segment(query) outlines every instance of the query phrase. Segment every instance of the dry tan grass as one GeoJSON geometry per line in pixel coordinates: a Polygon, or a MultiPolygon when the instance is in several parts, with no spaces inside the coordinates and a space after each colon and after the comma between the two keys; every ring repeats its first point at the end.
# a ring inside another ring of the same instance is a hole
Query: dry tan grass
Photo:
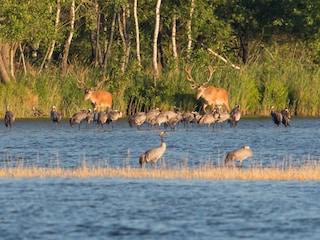
{"type": "Polygon", "coordinates": [[[317,164],[309,164],[297,167],[278,166],[270,168],[260,167],[256,167],[242,168],[205,165],[198,168],[190,168],[186,167],[157,169],[142,169],[126,167],[121,168],[117,168],[93,166],[88,166],[84,161],[81,167],[75,169],[56,167],[52,166],[47,168],[35,166],[27,166],[19,165],[15,167],[9,166],[0,169],[0,178],[103,178],[107,177],[112,178],[120,177],[125,178],[130,178],[169,179],[186,179],[190,180],[194,179],[213,180],[252,180],[256,181],[261,180],[277,180],[320,181],[320,169],[317,164]]]}

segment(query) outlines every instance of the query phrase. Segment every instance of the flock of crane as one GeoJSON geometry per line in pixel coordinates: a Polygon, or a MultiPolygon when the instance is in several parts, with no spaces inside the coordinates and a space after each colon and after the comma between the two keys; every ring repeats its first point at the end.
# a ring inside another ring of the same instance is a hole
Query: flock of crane
{"type": "MultiPolygon", "coordinates": [[[[211,123],[222,122],[228,120],[230,123],[231,127],[236,127],[238,121],[240,120],[241,114],[239,105],[236,106],[230,113],[226,112],[220,112],[220,108],[214,108],[213,112],[201,115],[195,112],[192,112],[192,115],[188,114],[184,115],[184,114],[180,115],[187,117],[188,120],[184,120],[183,116],[180,121],[189,124],[192,120],[199,124],[207,123],[209,128],[211,123]],[[211,119],[207,120],[204,119],[211,119]]],[[[153,166],[155,166],[156,162],[160,159],[166,150],[166,144],[163,137],[166,133],[166,131],[160,132],[161,144],[159,147],[152,148],[148,150],[140,156],[139,163],[142,169],[146,163],[153,162],[153,166]]],[[[225,158],[224,163],[226,167],[231,161],[233,167],[235,165],[235,161],[239,161],[242,167],[242,161],[254,155],[250,147],[246,145],[233,151],[228,152],[225,158]]],[[[281,123],[286,127],[290,126],[291,117],[288,109],[284,109],[280,111],[275,111],[274,106],[272,106],[270,111],[273,122],[279,127],[281,123]]],[[[134,123],[138,127],[147,120],[147,114],[143,113],[138,113],[129,118],[129,123],[132,127],[134,123]],[[140,121],[136,120],[140,118],[140,121]]],[[[154,120],[156,121],[154,122],[159,124],[162,122],[154,120]]],[[[153,114],[158,111],[152,110],[153,114]]]]}
{"type": "MultiPolygon", "coordinates": [[[[189,123],[194,123],[200,125],[207,124],[209,129],[211,124],[224,123],[222,122],[229,121],[230,127],[235,128],[241,117],[240,105],[236,105],[230,112],[225,111],[220,107],[216,107],[210,112],[199,113],[194,111],[190,112],[181,113],[177,107],[174,107],[173,111],[162,111],[157,108],[146,112],[138,112],[128,118],[128,123],[130,127],[136,127],[139,131],[142,125],[147,123],[150,128],[155,126],[160,130],[162,125],[164,130],[160,132],[161,144],[160,146],[150,149],[142,154],[141,155],[139,161],[140,167],[143,168],[146,163],[153,163],[153,167],[166,151],[166,144],[164,140],[164,136],[167,132],[166,129],[170,127],[174,131],[176,128],[177,124],[181,123],[187,128],[189,123]]],[[[122,117],[122,112],[118,110],[109,109],[105,111],[98,111],[96,107],[92,113],[92,109],[82,110],[74,114],[69,120],[70,126],[78,124],[79,130],[82,123],[85,122],[87,127],[93,122],[102,127],[106,123],[115,123],[118,119],[122,117]]],[[[253,154],[249,146],[243,146],[243,147],[227,153],[225,160],[225,165],[228,165],[228,163],[238,161],[242,164],[242,161],[252,156],[253,154]]],[[[276,111],[273,105],[270,110],[270,114],[273,121],[278,127],[282,124],[286,127],[290,126],[291,115],[288,109],[284,109],[280,111],[276,111]]],[[[12,127],[15,121],[14,113],[7,106],[5,114],[4,121],[6,127],[12,127]]],[[[60,123],[62,119],[62,115],[57,110],[55,106],[53,106],[50,115],[50,119],[55,125],[60,123]]],[[[35,116],[44,116],[45,114],[34,106],[32,109],[35,116]]]]}

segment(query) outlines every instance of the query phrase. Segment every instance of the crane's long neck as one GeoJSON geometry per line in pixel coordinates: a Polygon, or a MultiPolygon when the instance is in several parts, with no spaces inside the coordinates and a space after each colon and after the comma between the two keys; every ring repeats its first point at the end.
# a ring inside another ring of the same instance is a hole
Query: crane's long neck
{"type": "Polygon", "coordinates": [[[166,148],[166,144],[162,135],[161,136],[161,146],[164,148],[166,148]]]}

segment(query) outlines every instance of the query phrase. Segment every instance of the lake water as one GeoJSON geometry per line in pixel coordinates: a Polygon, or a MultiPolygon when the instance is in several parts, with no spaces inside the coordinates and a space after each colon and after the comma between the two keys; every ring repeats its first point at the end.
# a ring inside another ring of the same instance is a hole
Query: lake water
{"type": "MultiPolygon", "coordinates": [[[[122,167],[128,163],[133,168],[139,167],[139,156],[148,149],[160,145],[160,138],[157,128],[151,129],[144,125],[140,131],[135,128],[130,128],[125,120],[119,121],[113,127],[104,124],[103,128],[91,125],[89,129],[83,124],[79,132],[78,126],[71,127],[66,120],[56,126],[48,119],[18,120],[12,129],[7,129],[3,126],[0,130],[0,167],[4,165],[13,165],[21,161],[25,164],[35,164],[39,166],[49,166],[58,164],[62,167],[68,167],[72,168],[81,165],[83,160],[91,164],[107,165],[113,167],[122,167]]],[[[169,134],[164,136],[167,144],[167,150],[163,157],[164,161],[171,166],[179,165],[188,161],[189,167],[196,167],[200,164],[208,162],[217,163],[222,163],[227,152],[248,144],[252,149],[254,156],[243,163],[244,166],[250,164],[276,165],[289,163],[300,164],[314,158],[318,159],[320,155],[319,141],[320,137],[320,120],[316,118],[300,118],[292,120],[292,126],[287,128],[275,126],[270,118],[240,119],[237,129],[232,129],[225,122],[223,126],[208,129],[207,125],[185,127],[180,124],[175,131],[168,130],[169,134]]]]}
{"type": "MultiPolygon", "coordinates": [[[[71,179],[0,179],[0,239],[240,239],[320,239],[320,195],[318,182],[274,181],[216,181],[194,180],[161,180],[110,178],[71,179]]],[[[12,129],[0,128],[0,167],[13,166],[18,163],[46,166],[59,165],[66,168],[73,168],[81,165],[83,160],[93,165],[101,165],[115,167],[122,167],[129,163],[132,168],[138,168],[139,155],[151,147],[160,145],[160,139],[157,130],[143,126],[141,131],[129,127],[126,121],[120,121],[114,126],[94,127],[86,128],[70,127],[66,121],[55,127],[48,119],[18,120],[12,129]]],[[[244,167],[253,164],[271,165],[286,164],[298,165],[311,159],[319,159],[320,153],[318,140],[320,135],[319,118],[294,118],[290,128],[276,128],[269,118],[242,118],[235,130],[226,125],[208,130],[207,126],[189,126],[188,130],[181,125],[174,131],[169,130],[169,134],[165,136],[167,150],[163,158],[166,163],[173,166],[187,162],[191,168],[206,162],[218,163],[223,161],[226,152],[245,145],[250,145],[254,153],[253,157],[243,162],[244,167]]]]}

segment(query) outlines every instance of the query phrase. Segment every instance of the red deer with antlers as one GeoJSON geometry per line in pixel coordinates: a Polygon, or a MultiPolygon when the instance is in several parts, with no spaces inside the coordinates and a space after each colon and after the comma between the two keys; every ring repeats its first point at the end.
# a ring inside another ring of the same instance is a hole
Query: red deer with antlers
{"type": "MultiPolygon", "coordinates": [[[[110,92],[101,90],[95,90],[92,88],[90,88],[86,87],[84,81],[82,80],[83,81],[78,81],[79,84],[77,84],[78,88],[79,88],[85,91],[85,95],[84,100],[90,100],[93,106],[97,108],[99,111],[103,109],[113,108],[112,107],[112,95],[110,92]]],[[[95,88],[97,89],[100,88],[103,83],[109,79],[107,78],[105,78],[97,84],[95,88]]]]}
{"type": "Polygon", "coordinates": [[[207,81],[200,85],[200,84],[196,83],[191,74],[192,67],[186,67],[185,70],[187,73],[187,78],[190,83],[190,87],[193,89],[197,89],[196,99],[198,100],[201,97],[204,101],[203,109],[205,113],[206,111],[206,107],[208,106],[212,106],[212,107],[225,105],[229,113],[231,111],[230,110],[228,102],[228,92],[224,89],[211,86],[206,87],[203,85],[206,85],[210,80],[215,70],[210,66],[208,66],[209,74],[207,81]]]}

